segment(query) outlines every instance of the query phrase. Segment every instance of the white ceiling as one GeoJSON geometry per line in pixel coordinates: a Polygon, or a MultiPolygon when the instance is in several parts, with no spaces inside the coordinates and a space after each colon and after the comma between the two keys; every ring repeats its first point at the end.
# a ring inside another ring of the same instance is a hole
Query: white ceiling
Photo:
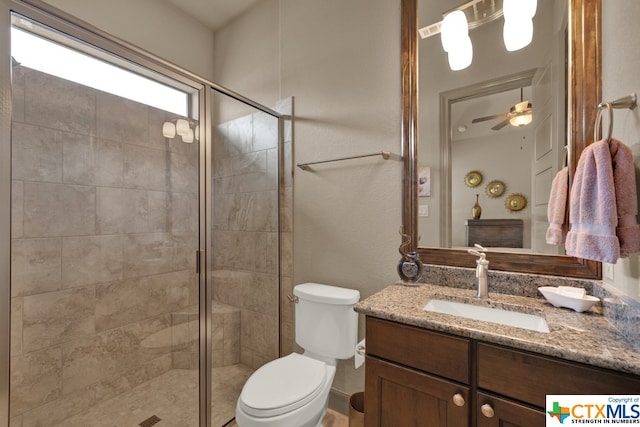
{"type": "Polygon", "coordinates": [[[214,31],[219,28],[254,5],[258,0],[165,0],[169,3],[193,17],[214,31]]]}
{"type": "MultiPolygon", "coordinates": [[[[513,105],[520,101],[520,90],[516,89],[508,91],[471,99],[452,104],[451,111],[452,141],[483,137],[499,133],[506,133],[518,131],[522,129],[508,125],[498,131],[490,129],[504,119],[502,118],[476,123],[472,123],[472,119],[507,112],[513,105]],[[462,132],[458,131],[460,126],[466,126],[466,131],[462,132]]],[[[523,91],[524,100],[532,101],[531,87],[525,87],[523,91]]],[[[535,117],[536,106],[532,105],[534,121],[535,117]]]]}

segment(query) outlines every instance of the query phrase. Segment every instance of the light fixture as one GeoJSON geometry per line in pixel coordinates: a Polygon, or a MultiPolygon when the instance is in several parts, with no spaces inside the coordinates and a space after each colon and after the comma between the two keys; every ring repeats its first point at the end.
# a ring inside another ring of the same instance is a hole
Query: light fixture
{"type": "Polygon", "coordinates": [[[186,135],[182,135],[182,141],[185,143],[193,143],[194,139],[194,133],[192,129],[190,127],[186,135]]]}
{"type": "Polygon", "coordinates": [[[527,101],[523,101],[516,104],[510,109],[511,114],[516,114],[510,118],[509,123],[513,126],[520,127],[525,126],[532,122],[532,108],[531,104],[527,101]]]}
{"type": "Polygon", "coordinates": [[[175,119],[164,122],[162,128],[162,133],[165,138],[172,139],[179,135],[184,143],[193,143],[194,139],[199,141],[199,127],[198,122],[190,119],[178,118],[180,119],[175,119]]]}
{"type": "Polygon", "coordinates": [[[177,119],[176,122],[176,130],[177,134],[181,136],[185,136],[189,134],[190,128],[189,122],[187,120],[183,119],[177,119]]]}
{"type": "Polygon", "coordinates": [[[533,34],[533,24],[532,20],[535,15],[537,8],[537,0],[503,0],[503,7],[504,22],[503,33],[503,38],[505,46],[508,51],[515,51],[523,48],[532,42],[533,34]]]}
{"type": "Polygon", "coordinates": [[[162,129],[162,133],[165,138],[174,138],[176,135],[176,127],[174,123],[170,122],[164,122],[163,125],[162,129]]]}
{"type": "Polygon", "coordinates": [[[451,70],[456,71],[466,68],[471,64],[473,56],[473,47],[470,39],[468,35],[468,22],[465,13],[460,10],[455,10],[445,16],[442,22],[441,33],[441,41],[443,48],[448,54],[448,61],[451,70]]]}

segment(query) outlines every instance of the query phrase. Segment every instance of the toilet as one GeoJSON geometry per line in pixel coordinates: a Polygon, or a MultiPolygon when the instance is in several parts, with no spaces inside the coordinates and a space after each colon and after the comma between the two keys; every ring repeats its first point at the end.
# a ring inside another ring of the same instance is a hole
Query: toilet
{"type": "Polygon", "coordinates": [[[303,354],[293,353],[267,363],[254,372],[244,385],[236,407],[236,423],[241,427],[319,427],[327,409],[329,394],[336,369],[337,359],[347,359],[353,356],[357,339],[357,330],[358,318],[354,308],[360,297],[359,291],[355,290],[313,283],[304,283],[296,286],[293,291],[295,298],[295,340],[304,350],[303,354]]]}

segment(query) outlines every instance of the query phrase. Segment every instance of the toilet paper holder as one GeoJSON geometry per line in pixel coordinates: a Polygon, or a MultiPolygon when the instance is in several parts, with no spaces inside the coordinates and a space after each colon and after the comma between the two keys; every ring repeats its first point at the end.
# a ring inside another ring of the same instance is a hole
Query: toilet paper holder
{"type": "Polygon", "coordinates": [[[355,350],[357,354],[361,356],[365,356],[366,352],[366,348],[364,343],[360,342],[362,343],[358,343],[355,350]]]}

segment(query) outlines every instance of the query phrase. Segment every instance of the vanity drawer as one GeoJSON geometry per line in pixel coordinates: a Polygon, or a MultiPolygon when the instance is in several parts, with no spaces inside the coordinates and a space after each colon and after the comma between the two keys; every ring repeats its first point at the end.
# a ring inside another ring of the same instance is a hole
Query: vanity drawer
{"type": "Polygon", "coordinates": [[[469,384],[469,366],[470,340],[451,336],[414,327],[374,318],[368,316],[366,322],[366,351],[369,356],[374,356],[388,360],[463,383],[469,384]]]}
{"type": "Polygon", "coordinates": [[[640,389],[640,377],[632,375],[590,367],[570,362],[532,354],[483,343],[478,343],[477,347],[478,365],[478,388],[491,391],[540,407],[545,407],[545,395],[550,394],[556,395],[569,394],[637,394],[640,389]]]}

